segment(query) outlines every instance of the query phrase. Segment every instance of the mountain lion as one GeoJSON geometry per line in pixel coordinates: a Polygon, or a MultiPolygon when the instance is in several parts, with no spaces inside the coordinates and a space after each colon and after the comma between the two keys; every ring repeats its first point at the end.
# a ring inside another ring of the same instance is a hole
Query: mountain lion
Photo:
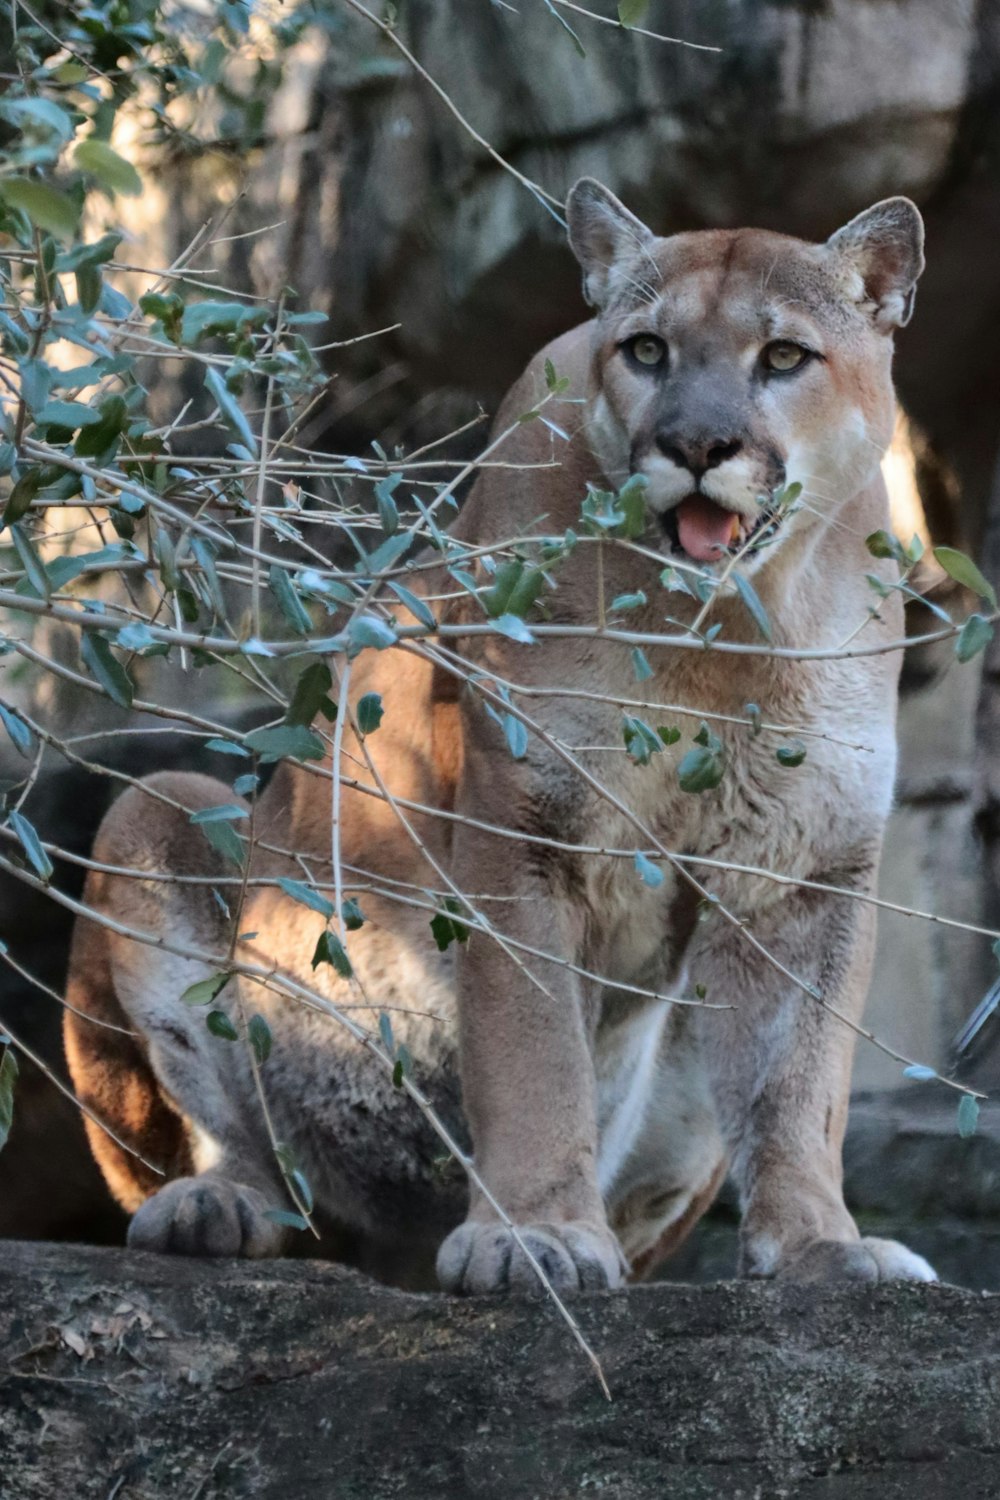
{"type": "MultiPolygon", "coordinates": [[[[94,855],[105,866],[202,878],[188,884],[91,872],[86,900],[115,923],[169,945],[154,947],[87,919],[77,925],[68,993],[66,1048],[79,1098],[166,1177],[160,1177],[87,1121],[93,1148],[138,1247],[192,1254],[277,1256],[291,1232],[267,1213],[288,1205],[257,1092],[251,1049],[212,1033],[182,992],[212,971],[206,953],[273,968],[374,1030],[381,1011],[410,1055],[409,1076],[474,1157],[476,1172],[559,1290],[604,1287],[649,1270],[682,1240],[730,1172],[741,1204],[740,1272],[755,1277],[934,1279],[928,1263],[896,1242],[861,1237],[842,1200],[841,1161],[854,1035],[870,976],[875,914],[870,904],[893,787],[895,691],[903,615],[897,591],[877,601],[865,573],[894,582],[894,565],[870,558],[864,540],[889,517],[879,464],[893,430],[892,332],[908,320],[923,262],[921,217],[903,197],[876,204],[819,246],[765,231],[710,231],[657,238],[597,182],[584,178],[568,198],[569,237],[595,317],[542,350],[507,397],[496,423],[510,467],[484,468],[451,533],[477,560],[431,551],[405,580],[434,607],[442,633],[416,641],[418,618],[384,587],[373,609],[410,632],[388,650],[363,649],[351,663],[350,703],[380,693],[385,720],[362,737],[353,716],[344,729],[337,827],[345,878],[365,920],[345,937],[355,981],[312,959],[326,919],[274,882],[309,872],[331,893],[331,769],[282,761],[254,811],[252,881],[238,918],[210,888],[232,871],[189,816],[235,799],[230,785],[198,775],[159,774],[119,798],[102,825],[94,855]],[[479,599],[531,576],[530,598],[488,616],[479,599]],[[439,953],[427,925],[436,909],[453,940],[439,953]],[[778,884],[761,869],[810,883],[778,884]]],[[[259,1012],[274,1036],[259,1077],[287,1176],[293,1159],[322,1213],[386,1263],[394,1248],[414,1267],[434,1256],[441,1286],[460,1293],[533,1286],[533,1267],[483,1192],[442,1167],[442,1146],[421,1112],[359,1040],[318,1007],[235,976],[212,1002],[239,1032],[259,1012]]]]}

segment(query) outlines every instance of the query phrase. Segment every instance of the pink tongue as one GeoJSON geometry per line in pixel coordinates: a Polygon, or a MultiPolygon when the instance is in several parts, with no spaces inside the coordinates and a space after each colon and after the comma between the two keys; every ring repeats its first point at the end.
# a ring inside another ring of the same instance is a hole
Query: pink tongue
{"type": "Polygon", "coordinates": [[[684,550],[694,559],[706,562],[717,561],[725,549],[731,545],[739,534],[739,517],[703,496],[693,496],[681,502],[676,511],[679,539],[684,550]]]}

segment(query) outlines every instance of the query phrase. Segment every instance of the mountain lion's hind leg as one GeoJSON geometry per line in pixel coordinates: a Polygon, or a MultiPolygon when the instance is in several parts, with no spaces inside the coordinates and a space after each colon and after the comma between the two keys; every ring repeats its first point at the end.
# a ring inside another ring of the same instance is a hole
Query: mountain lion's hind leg
{"type": "MultiPolygon", "coordinates": [[[[79,1097],[129,1147],[162,1171],[161,1177],[87,1119],[91,1147],[113,1194],[134,1215],[127,1234],[131,1247],[187,1254],[266,1256],[280,1253],[285,1233],[264,1215],[283,1198],[264,1131],[244,1046],[218,1040],[206,1028],[204,1009],[187,1006],[180,997],[189,986],[212,972],[206,964],[124,936],[93,920],[81,919],[75,931],[67,991],[65,1042],[70,1072],[79,1097]]],[[[181,804],[177,809],[132,788],[113,805],[99,831],[93,856],[100,864],[166,874],[221,878],[232,874],[189,818],[190,811],[234,800],[231,789],[204,776],[166,773],[149,778],[147,786],[181,804]]],[[[226,955],[230,928],[208,885],[115,876],[92,870],[84,890],[85,904],[115,921],[184,950],[226,955]]],[[[225,993],[214,1004],[225,1009],[225,993]]]]}

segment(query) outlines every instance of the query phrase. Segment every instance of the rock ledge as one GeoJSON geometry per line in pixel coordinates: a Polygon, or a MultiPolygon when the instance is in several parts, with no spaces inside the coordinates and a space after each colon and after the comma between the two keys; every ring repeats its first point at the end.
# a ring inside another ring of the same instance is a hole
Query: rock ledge
{"type": "Polygon", "coordinates": [[[603,1363],[615,1400],[604,1401],[591,1370],[549,1305],[535,1302],[460,1301],[388,1290],[338,1266],[307,1262],[199,1263],[114,1250],[7,1242],[0,1264],[0,1495],[35,1500],[61,1495],[121,1500],[238,1496],[354,1500],[409,1496],[417,1500],[575,1500],[592,1492],[621,1500],[769,1500],[800,1495],[849,1500],[973,1500],[1000,1495],[995,1456],[1000,1445],[1000,1297],[945,1287],[812,1288],[763,1284],[657,1285],[576,1299],[573,1310],[603,1363]]]}

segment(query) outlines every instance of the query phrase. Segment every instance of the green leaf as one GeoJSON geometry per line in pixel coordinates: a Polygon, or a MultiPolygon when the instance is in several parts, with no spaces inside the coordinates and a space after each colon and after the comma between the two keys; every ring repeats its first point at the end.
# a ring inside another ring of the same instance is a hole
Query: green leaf
{"type": "Polygon", "coordinates": [[[656,731],[658,736],[664,745],[669,746],[678,742],[681,737],[681,733],[680,729],[674,726],[658,726],[656,731]]]}
{"type": "Polygon", "coordinates": [[[397,1049],[392,1075],[393,1086],[397,1088],[402,1087],[404,1078],[412,1075],[412,1058],[409,1050],[404,1043],[400,1043],[397,1049]]]}
{"type": "Polygon", "coordinates": [[[987,580],[973,561],[962,552],[947,546],[935,547],[933,555],[939,564],[949,576],[982,598],[987,600],[993,609],[997,609],[997,596],[993,585],[987,580]]]}
{"type": "Polygon", "coordinates": [[[202,589],[207,592],[211,607],[217,618],[224,619],[226,615],[225,600],[222,593],[221,585],[215,565],[216,549],[213,544],[203,537],[194,536],[191,540],[191,548],[202,572],[202,589]]]}
{"type": "Polygon", "coordinates": [[[467,943],[469,936],[467,923],[454,921],[453,917],[461,915],[463,909],[454,898],[449,897],[444,900],[444,909],[437,911],[430,921],[430,926],[437,948],[442,952],[446,951],[452,942],[467,943]]]}
{"type": "Polygon", "coordinates": [[[361,733],[365,735],[375,732],[379,728],[384,713],[384,709],[381,696],[373,691],[363,695],[358,702],[356,712],[358,727],[361,733]]]}
{"type": "Polygon", "coordinates": [[[297,1168],[293,1168],[289,1175],[289,1181],[297,1191],[299,1198],[307,1212],[313,1212],[313,1195],[309,1184],[303,1173],[297,1168]]]}
{"type": "Polygon", "coordinates": [[[141,651],[157,644],[151,631],[143,622],[135,622],[119,630],[115,638],[117,645],[130,651],[141,651]]]}
{"type": "Polygon", "coordinates": [[[982,615],[975,613],[967,618],[955,641],[955,655],[962,664],[972,659],[989,644],[993,637],[994,631],[993,624],[982,615]]]}
{"type": "Polygon", "coordinates": [[[768,615],[756,591],[750,581],[742,573],[734,573],[733,580],[745,606],[753,619],[761,635],[770,643],[773,638],[773,633],[768,615]]]}
{"type": "Polygon", "coordinates": [[[94,677],[113,701],[123,708],[130,708],[133,700],[133,685],[125,669],[113,654],[106,640],[94,632],[84,632],[81,637],[80,652],[83,660],[94,677]]]}
{"type": "Polygon", "coordinates": [[[962,1097],[959,1103],[957,1115],[957,1127],[959,1136],[963,1139],[969,1138],[975,1133],[978,1122],[980,1108],[978,1100],[967,1094],[962,1097]]]}
{"type": "Polygon", "coordinates": [[[229,1017],[223,1011],[211,1010],[206,1017],[206,1025],[209,1031],[218,1038],[230,1041],[238,1041],[238,1033],[229,1017]]]}
{"type": "Polygon", "coordinates": [[[75,165],[81,170],[97,178],[98,182],[113,193],[120,193],[127,196],[139,196],[143,190],[142,180],[135,168],[104,141],[92,137],[78,143],[73,155],[75,165]]]}
{"type": "Polygon", "coordinates": [[[278,877],[277,884],[285,894],[309,908],[318,912],[328,919],[334,915],[334,906],[323,894],[305,882],[285,877],[278,877]]]}
{"type": "Polygon", "coordinates": [[[180,338],[183,344],[195,345],[203,338],[216,335],[229,335],[262,326],[267,321],[268,313],[266,307],[241,304],[236,302],[203,301],[189,304],[184,310],[181,321],[180,338]]]}
{"type": "Polygon", "coordinates": [[[299,635],[307,635],[311,627],[311,619],[304,606],[285,569],[280,564],[271,564],[269,571],[269,586],[283,616],[291,628],[299,635]]]}
{"type": "Polygon", "coordinates": [[[540,567],[522,567],[507,600],[507,609],[501,610],[502,615],[517,615],[522,620],[537,600],[546,579],[540,567]]]}
{"type": "Polygon", "coordinates": [[[205,385],[216,402],[225,422],[245,446],[253,457],[257,456],[257,441],[246,416],[218,372],[213,366],[206,371],[205,385]]]}
{"type": "Polygon", "coordinates": [[[262,1066],[269,1058],[273,1042],[272,1032],[265,1018],[259,1014],[253,1014],[248,1024],[247,1034],[258,1066],[262,1066]]]}
{"type": "Polygon", "coordinates": [[[128,424],[129,414],[124,398],[119,395],[111,395],[99,406],[100,422],[81,429],[74,444],[74,450],[78,457],[102,458],[112,447],[128,424]]]}
{"type": "Polygon", "coordinates": [[[20,811],[11,811],[8,820],[9,824],[21,844],[28,859],[43,882],[49,882],[53,873],[53,866],[44,848],[34,827],[20,811]]]}
{"type": "Polygon", "coordinates": [[[19,524],[15,523],[10,526],[10,534],[28,582],[39,597],[49,599],[51,591],[49,576],[30,540],[19,524]]]}
{"type": "Polygon", "coordinates": [[[342,903],[341,912],[345,926],[348,931],[357,931],[364,925],[365,918],[358,901],[354,898],[349,898],[342,903]]]}
{"type": "Polygon", "coordinates": [[[259,754],[263,765],[288,757],[300,759],[322,759],[325,754],[325,747],[318,735],[304,725],[283,724],[278,726],[262,728],[252,731],[244,736],[244,744],[251,751],[259,754]]]}
{"type": "Polygon", "coordinates": [[[104,287],[103,276],[95,266],[86,265],[79,268],[75,273],[78,302],[82,311],[89,316],[96,311],[100,303],[104,287]]]}
{"type": "Polygon", "coordinates": [[[237,804],[220,804],[198,810],[190,815],[191,824],[202,825],[209,823],[234,821],[248,818],[248,810],[237,804]]]}
{"type": "Polygon", "coordinates": [[[378,1025],[380,1037],[384,1048],[391,1057],[395,1055],[395,1044],[391,1019],[387,1013],[381,1012],[378,1018],[378,1025]]]}
{"type": "Polygon", "coordinates": [[[175,293],[161,293],[149,292],[139,298],[139,308],[149,318],[159,320],[162,325],[164,333],[171,342],[179,344],[181,340],[181,326],[184,304],[181,298],[175,293]]]}
{"type": "Polygon", "coordinates": [[[435,616],[427,603],[408,589],[396,582],[390,581],[389,586],[403,604],[415,617],[421,624],[430,629],[434,628],[436,624],[435,616]]]}
{"type": "Polygon", "coordinates": [[[232,976],[227,972],[218,972],[189,986],[180,997],[182,1002],[191,1006],[211,1005],[216,999],[232,976]]]}
{"type": "Polygon", "coordinates": [[[12,710],[0,702],[0,720],[3,724],[15,748],[21,756],[28,757],[32,752],[34,743],[31,731],[21,718],[12,710]]]}
{"type": "Polygon", "coordinates": [[[617,596],[608,607],[609,613],[627,611],[647,604],[647,596],[641,589],[631,593],[627,593],[617,596]]]}
{"type": "Polygon", "coordinates": [[[35,422],[40,425],[63,427],[71,431],[76,431],[85,426],[95,425],[101,421],[100,413],[87,405],[75,401],[50,400],[35,414],[35,422]]]}
{"type": "Polygon", "coordinates": [[[718,786],[723,778],[725,770],[725,759],[723,751],[710,745],[697,744],[686,753],[678,766],[679,782],[682,790],[693,793],[702,793],[718,786]]]}
{"type": "Polygon", "coordinates": [[[777,761],[786,768],[793,768],[802,764],[806,758],[807,753],[806,748],[799,739],[793,739],[786,745],[779,746],[775,753],[777,761]]]}
{"type": "Polygon", "coordinates": [[[19,1071],[16,1057],[11,1046],[7,1044],[0,1058],[0,1150],[8,1139],[13,1122],[14,1091],[19,1071]]]}
{"type": "Polygon", "coordinates": [[[646,526],[646,491],[649,483],[645,475],[637,473],[630,476],[618,493],[618,503],[623,515],[623,521],[615,534],[628,538],[636,538],[642,535],[646,526]]]}
{"type": "Polygon", "coordinates": [[[590,533],[596,535],[604,533],[625,538],[636,538],[645,531],[646,519],[645,493],[648,483],[645,475],[633,474],[616,494],[589,486],[581,511],[581,517],[590,533]]]}
{"type": "Polygon", "coordinates": [[[356,570],[373,575],[392,568],[414,543],[414,534],[409,532],[398,532],[387,538],[373,551],[355,565],[356,570]]]}
{"type": "Polygon", "coordinates": [[[403,477],[402,471],[394,471],[378,482],[375,487],[375,497],[383,532],[388,537],[393,535],[398,530],[399,518],[397,507],[392,497],[403,477]]]}
{"type": "MultiPolygon", "coordinates": [[[[297,680],[285,718],[285,725],[309,727],[323,706],[329,703],[328,695],[332,685],[332,675],[327,665],[321,661],[315,661],[305,668],[297,680]]],[[[335,712],[330,704],[331,712],[335,712]]]]}
{"type": "Polygon", "coordinates": [[[367,647],[372,647],[378,651],[396,644],[396,633],[390,625],[379,617],[368,614],[361,614],[351,619],[346,633],[354,654],[367,647]]]}
{"type": "Polygon", "coordinates": [[[19,130],[44,136],[55,135],[62,142],[68,141],[73,133],[73,123],[69,114],[51,100],[41,97],[32,96],[21,98],[13,98],[0,101],[0,116],[19,130]]]}
{"type": "Polygon", "coordinates": [[[622,26],[629,28],[639,25],[646,15],[648,8],[649,0],[618,0],[618,18],[622,26]]]}
{"type": "MultiPolygon", "coordinates": [[[[90,243],[77,245],[57,256],[55,269],[60,272],[74,271],[88,267],[95,268],[108,262],[114,255],[123,237],[122,232],[115,231],[104,234],[97,240],[90,243]]],[[[59,372],[58,383],[64,385],[67,372],[59,372]]]]}
{"type": "Polygon", "coordinates": [[[37,466],[30,469],[18,479],[11,490],[4,510],[0,529],[21,519],[30,507],[35,496],[42,487],[43,469],[37,466]]]}
{"type": "Polygon", "coordinates": [[[244,746],[234,741],[213,737],[205,741],[204,748],[215,752],[245,758],[249,755],[244,746]]]}
{"type": "Polygon", "coordinates": [[[492,621],[493,627],[496,631],[521,644],[534,644],[535,638],[522,620],[516,615],[509,613],[505,613],[492,621]]]}
{"type": "Polygon", "coordinates": [[[905,550],[896,536],[886,530],[880,529],[866,536],[866,547],[871,555],[878,558],[895,560],[901,567],[905,567],[907,562],[905,550]]]}
{"type": "Polygon", "coordinates": [[[198,825],[204,837],[215,850],[242,871],[246,852],[246,843],[227,820],[219,822],[203,822],[198,825]]]}
{"type": "Polygon", "coordinates": [[[623,715],[622,728],[623,739],[629,758],[639,765],[648,765],[652,755],[661,751],[665,742],[646,722],[635,716],[623,715]]]}
{"type": "Polygon", "coordinates": [[[288,1227],[300,1230],[307,1230],[309,1226],[308,1222],[301,1214],[283,1209],[266,1209],[263,1216],[274,1224],[284,1227],[288,1227]]]}
{"type": "Polygon", "coordinates": [[[53,381],[56,372],[40,358],[18,360],[18,366],[20,377],[20,394],[32,414],[44,405],[48,398],[53,381]]]}
{"type": "Polygon", "coordinates": [[[526,756],[528,745],[528,732],[526,726],[512,714],[506,713],[501,715],[501,725],[507,746],[514,760],[521,760],[526,756]]]}
{"type": "Polygon", "coordinates": [[[657,888],[662,885],[665,877],[662,869],[641,852],[637,851],[635,855],[635,869],[645,884],[652,888],[657,888]]]}
{"type": "Polygon", "coordinates": [[[631,658],[634,674],[637,681],[648,680],[653,674],[653,670],[643,650],[639,647],[634,647],[631,652],[631,658]]]}
{"type": "Polygon", "coordinates": [[[159,528],[153,541],[153,553],[159,565],[159,570],[164,587],[175,593],[181,586],[181,576],[177,568],[175,549],[170,535],[164,529],[159,528]]]}
{"type": "Polygon", "coordinates": [[[346,979],[352,976],[353,970],[349,957],[339,938],[327,929],[320,936],[311,963],[314,970],[323,962],[331,964],[337,974],[346,979]]]}
{"type": "Polygon", "coordinates": [[[0,179],[0,197],[10,206],[24,213],[34,225],[64,239],[71,239],[77,233],[79,210],[70,198],[47,185],[27,178],[13,176],[0,179]]]}
{"type": "Polygon", "coordinates": [[[501,564],[496,573],[494,584],[481,598],[488,616],[495,618],[508,614],[520,617],[525,616],[535,603],[544,583],[544,575],[541,569],[527,566],[518,559],[501,564]]]}

